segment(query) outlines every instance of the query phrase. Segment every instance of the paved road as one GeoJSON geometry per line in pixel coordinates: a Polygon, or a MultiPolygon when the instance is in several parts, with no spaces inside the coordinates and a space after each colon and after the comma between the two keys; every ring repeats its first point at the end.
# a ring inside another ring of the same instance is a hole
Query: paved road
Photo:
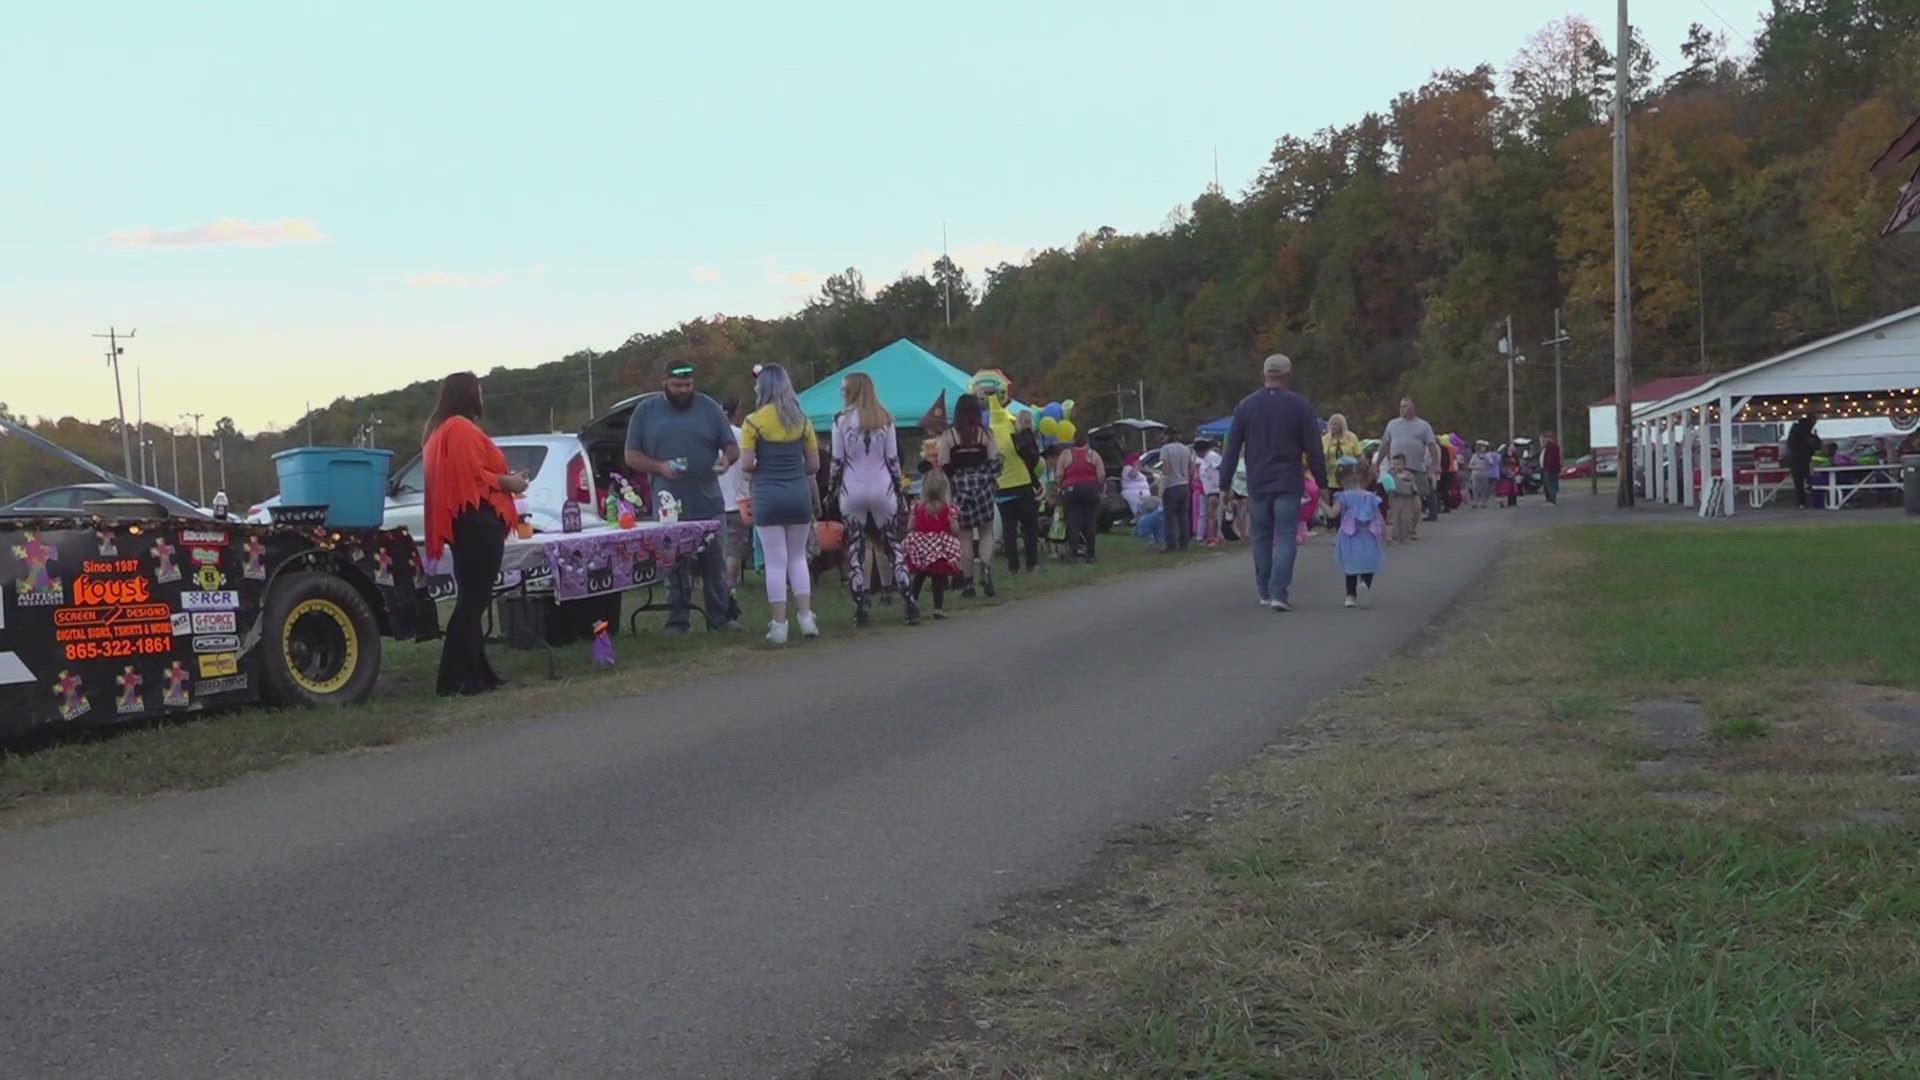
{"type": "Polygon", "coordinates": [[[1283,731],[1309,705],[1405,642],[1491,559],[1514,514],[1453,514],[1411,550],[1392,550],[1374,611],[1343,611],[1326,541],[1303,552],[1297,612],[1280,616],[1254,605],[1249,561],[1241,555],[1094,587],[862,643],[797,650],[793,661],[656,696],[308,767],[0,839],[0,1075],[24,1080],[105,1078],[778,1077],[809,1066],[915,987],[926,964],[954,954],[1007,897],[1074,879],[1114,828],[1160,816],[1283,731]]]}

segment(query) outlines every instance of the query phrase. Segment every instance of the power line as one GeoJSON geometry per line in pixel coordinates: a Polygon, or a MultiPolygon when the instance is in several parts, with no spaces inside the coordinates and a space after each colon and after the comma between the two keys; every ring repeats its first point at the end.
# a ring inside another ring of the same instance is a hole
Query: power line
{"type": "Polygon", "coordinates": [[[1757,50],[1757,44],[1745,34],[1739,30],[1723,16],[1706,0],[1700,0],[1701,4],[1728,30],[1745,42],[1752,49],[1757,50]]]}

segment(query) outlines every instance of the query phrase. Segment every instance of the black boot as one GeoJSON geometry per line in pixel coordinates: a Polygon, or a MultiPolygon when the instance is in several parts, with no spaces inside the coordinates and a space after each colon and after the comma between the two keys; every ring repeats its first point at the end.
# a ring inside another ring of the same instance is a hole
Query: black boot
{"type": "Polygon", "coordinates": [[[867,593],[859,593],[854,595],[855,615],[855,624],[857,628],[863,628],[870,625],[869,597],[867,593]]]}
{"type": "Polygon", "coordinates": [[[904,615],[906,624],[911,626],[919,624],[919,610],[917,602],[910,594],[904,597],[904,615]]]}
{"type": "Polygon", "coordinates": [[[993,576],[993,567],[990,561],[981,563],[981,572],[980,581],[982,590],[987,599],[996,597],[996,591],[993,576]]]}

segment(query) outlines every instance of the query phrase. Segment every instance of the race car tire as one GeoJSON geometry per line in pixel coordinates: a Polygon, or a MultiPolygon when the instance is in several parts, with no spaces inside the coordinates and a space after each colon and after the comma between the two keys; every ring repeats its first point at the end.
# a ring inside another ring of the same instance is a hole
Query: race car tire
{"type": "Polygon", "coordinates": [[[261,665],[265,698],[274,704],[315,707],[354,704],[372,695],[381,665],[381,640],[378,623],[369,604],[352,583],[335,574],[319,571],[298,571],[278,577],[270,586],[262,614],[261,665]]]}

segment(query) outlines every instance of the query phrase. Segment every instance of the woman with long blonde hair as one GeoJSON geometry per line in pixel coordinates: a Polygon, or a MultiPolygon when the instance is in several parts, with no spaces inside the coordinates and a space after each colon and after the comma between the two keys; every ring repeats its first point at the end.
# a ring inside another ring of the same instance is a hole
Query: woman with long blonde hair
{"type": "Polygon", "coordinates": [[[856,626],[865,626],[870,620],[867,562],[869,533],[877,538],[900,594],[905,598],[905,616],[910,623],[917,617],[916,603],[910,593],[910,580],[895,525],[904,488],[894,418],[879,401],[871,376],[856,371],[842,379],[843,408],[834,418],[831,437],[833,483],[846,532],[846,577],[854,601],[856,626]]]}

